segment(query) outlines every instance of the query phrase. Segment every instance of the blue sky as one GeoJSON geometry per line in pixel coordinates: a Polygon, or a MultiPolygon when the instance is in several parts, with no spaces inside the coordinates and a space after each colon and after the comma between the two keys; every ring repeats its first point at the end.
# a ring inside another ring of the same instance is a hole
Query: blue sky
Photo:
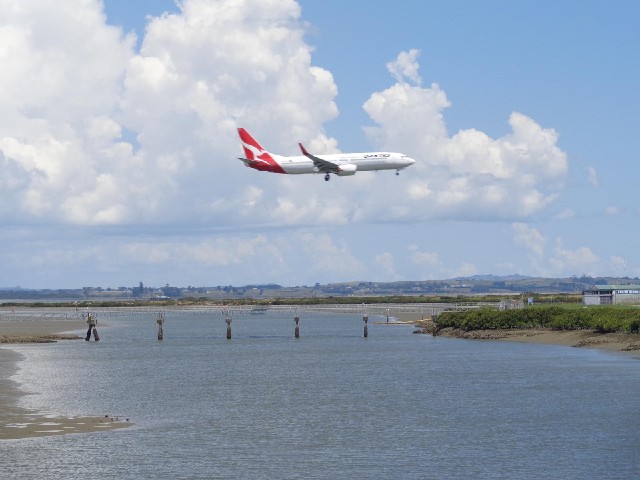
{"type": "Polygon", "coordinates": [[[4,109],[0,116],[0,257],[0,287],[19,285],[32,288],[151,285],[306,284],[361,280],[383,281],[436,279],[475,274],[551,276],[640,276],[640,256],[635,245],[640,209],[635,201],[639,159],[640,60],[638,56],[640,7],[633,1],[532,2],[518,1],[391,2],[186,0],[182,2],[142,0],[69,1],[59,6],[5,0],[0,19],[0,50],[4,65],[0,88],[4,109]],[[241,153],[234,126],[246,126],[265,146],[277,153],[294,154],[299,140],[318,153],[383,149],[408,153],[418,162],[397,177],[390,172],[362,173],[325,182],[321,176],[283,176],[246,169],[235,159],[241,153]]]}

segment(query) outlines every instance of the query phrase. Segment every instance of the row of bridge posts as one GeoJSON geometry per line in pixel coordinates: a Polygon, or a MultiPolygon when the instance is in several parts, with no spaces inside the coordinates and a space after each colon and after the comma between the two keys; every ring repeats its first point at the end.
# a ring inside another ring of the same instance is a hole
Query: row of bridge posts
{"type": "MultiPolygon", "coordinates": [[[[88,329],[85,340],[89,341],[93,332],[93,334],[95,341],[100,341],[96,327],[97,323],[97,318],[90,313],[87,313],[87,317],[88,329]]],[[[162,341],[164,337],[163,329],[164,321],[164,315],[162,312],[158,314],[157,321],[158,328],[157,337],[159,341],[162,341]]],[[[231,329],[232,317],[228,315],[225,320],[227,326],[226,337],[229,341],[232,337],[232,331],[231,329]]],[[[294,336],[296,338],[300,338],[300,316],[296,315],[294,318],[295,323],[294,336]]],[[[368,338],[368,315],[363,315],[364,329],[364,337],[368,338]]]]}
{"type": "MultiPolygon", "coordinates": [[[[298,314],[294,318],[295,323],[294,336],[296,339],[300,338],[300,324],[299,326],[300,318],[298,314]]],[[[232,336],[231,327],[232,318],[227,316],[226,320],[227,327],[227,339],[231,340],[232,336]]],[[[364,326],[364,337],[367,338],[368,336],[368,315],[363,316],[364,326]]]]}

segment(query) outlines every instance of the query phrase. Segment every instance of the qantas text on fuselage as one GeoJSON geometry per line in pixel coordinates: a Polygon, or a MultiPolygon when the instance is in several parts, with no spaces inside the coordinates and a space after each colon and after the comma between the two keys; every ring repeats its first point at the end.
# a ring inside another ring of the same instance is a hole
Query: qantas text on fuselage
{"type": "Polygon", "coordinates": [[[243,128],[238,128],[238,130],[245,156],[239,158],[249,167],[257,170],[285,174],[325,174],[325,180],[329,181],[331,173],[341,176],[353,175],[359,171],[396,170],[396,176],[403,169],[413,164],[415,160],[401,153],[385,152],[376,152],[354,153],[331,154],[319,156],[310,154],[300,142],[299,145],[302,156],[284,156],[273,154],[267,151],[243,128]]]}

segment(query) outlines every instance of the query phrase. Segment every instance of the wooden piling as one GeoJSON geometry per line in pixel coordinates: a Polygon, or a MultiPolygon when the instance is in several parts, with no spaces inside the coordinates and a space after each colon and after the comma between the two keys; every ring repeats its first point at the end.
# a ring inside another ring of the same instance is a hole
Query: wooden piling
{"type": "Polygon", "coordinates": [[[300,337],[300,333],[299,320],[300,320],[299,316],[295,316],[294,318],[295,324],[296,324],[294,334],[296,339],[300,337]]]}
{"type": "Polygon", "coordinates": [[[364,338],[367,338],[368,336],[368,315],[364,315],[366,316],[363,316],[364,328],[364,338]]]}
{"type": "Polygon", "coordinates": [[[158,314],[157,322],[158,326],[158,339],[159,341],[163,340],[163,330],[164,316],[162,312],[158,314]]]}
{"type": "Polygon", "coordinates": [[[91,315],[88,311],[87,316],[88,330],[85,339],[87,341],[89,341],[93,332],[94,339],[95,341],[99,341],[100,340],[98,334],[96,326],[97,325],[97,321],[95,317],[91,315]]]}
{"type": "Polygon", "coordinates": [[[229,341],[232,337],[231,332],[231,323],[232,319],[231,317],[227,317],[225,321],[226,321],[227,327],[227,337],[226,337],[229,341]]]}

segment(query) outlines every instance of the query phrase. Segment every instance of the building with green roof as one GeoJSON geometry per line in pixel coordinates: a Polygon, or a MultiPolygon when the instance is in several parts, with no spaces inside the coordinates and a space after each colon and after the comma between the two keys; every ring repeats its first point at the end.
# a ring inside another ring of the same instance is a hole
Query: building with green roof
{"type": "Polygon", "coordinates": [[[636,304],[640,305],[640,285],[595,285],[593,289],[583,291],[583,304],[588,305],[606,305],[629,304],[636,304]]]}

